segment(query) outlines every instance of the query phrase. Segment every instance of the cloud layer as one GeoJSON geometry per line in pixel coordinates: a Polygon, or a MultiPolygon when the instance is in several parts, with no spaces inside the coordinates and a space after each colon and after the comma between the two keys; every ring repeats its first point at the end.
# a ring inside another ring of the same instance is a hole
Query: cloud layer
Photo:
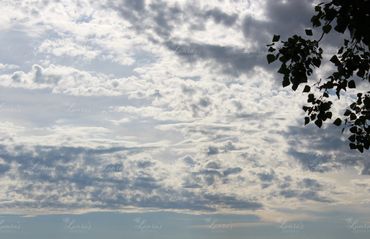
{"type": "Polygon", "coordinates": [[[358,183],[361,177],[370,173],[368,155],[355,155],[348,150],[344,138],[336,128],[327,125],[325,131],[303,126],[300,108],[303,102],[300,95],[281,88],[273,69],[265,63],[265,46],[275,32],[285,36],[294,33],[301,33],[309,23],[313,1],[258,1],[234,0],[201,2],[197,1],[123,0],[90,1],[86,0],[67,1],[2,1],[1,6],[5,13],[0,19],[0,92],[0,185],[0,208],[9,212],[26,210],[41,213],[63,210],[79,211],[88,210],[140,210],[144,209],[183,210],[194,212],[251,212],[261,216],[286,209],[319,211],[323,205],[338,206],[342,205],[361,206],[370,193],[370,182],[358,183]]]}

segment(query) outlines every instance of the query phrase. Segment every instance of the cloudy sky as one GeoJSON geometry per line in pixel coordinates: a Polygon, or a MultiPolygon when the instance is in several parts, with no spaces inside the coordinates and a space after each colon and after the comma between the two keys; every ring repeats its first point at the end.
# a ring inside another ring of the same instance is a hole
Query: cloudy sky
{"type": "MultiPolygon", "coordinates": [[[[323,131],[313,126],[303,127],[302,94],[283,89],[275,67],[266,64],[266,45],[276,33],[284,38],[295,33],[302,34],[309,23],[314,1],[308,0],[165,0],[0,0],[0,213],[0,233],[7,233],[7,238],[24,238],[31,233],[36,238],[47,238],[54,232],[57,238],[93,238],[108,234],[112,238],[145,238],[148,234],[163,238],[247,238],[298,238],[307,238],[321,231],[315,238],[368,238],[370,233],[370,153],[360,154],[349,150],[345,135],[340,135],[340,129],[328,124],[323,131]]],[[[338,40],[336,35],[323,42],[330,51],[338,40]]],[[[329,64],[314,75],[317,79],[330,70],[329,64]]],[[[346,103],[346,97],[343,102],[337,102],[338,109],[346,103]]]]}

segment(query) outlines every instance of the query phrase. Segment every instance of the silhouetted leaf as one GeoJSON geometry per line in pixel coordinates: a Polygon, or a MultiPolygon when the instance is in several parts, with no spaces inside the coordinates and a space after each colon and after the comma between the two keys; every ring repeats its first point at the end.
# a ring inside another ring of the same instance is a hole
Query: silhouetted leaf
{"type": "Polygon", "coordinates": [[[273,38],[272,42],[278,42],[280,38],[280,35],[274,35],[273,38]]]}
{"type": "Polygon", "coordinates": [[[344,116],[349,116],[351,113],[351,111],[347,109],[344,114],[344,116]]]}
{"type": "Polygon", "coordinates": [[[284,88],[285,87],[289,85],[290,85],[290,81],[288,79],[284,79],[282,83],[284,88]]]}
{"type": "Polygon", "coordinates": [[[303,91],[304,92],[310,92],[311,89],[310,86],[306,85],[303,91]]]}
{"type": "Polygon", "coordinates": [[[313,35],[312,30],[310,29],[306,29],[305,31],[306,35],[311,36],[313,35]]]}
{"type": "Polygon", "coordinates": [[[325,115],[326,118],[331,119],[332,117],[332,112],[326,112],[325,115]]]}
{"type": "Polygon", "coordinates": [[[292,90],[295,91],[297,90],[298,86],[298,84],[293,84],[292,86],[292,90]]]}
{"type": "Polygon", "coordinates": [[[348,82],[348,88],[356,88],[356,85],[354,81],[352,80],[348,82]]]}
{"type": "Polygon", "coordinates": [[[324,27],[322,28],[324,33],[329,33],[332,28],[331,25],[324,25],[326,26],[322,26],[324,27]]]}
{"type": "Polygon", "coordinates": [[[320,67],[321,63],[321,60],[318,58],[313,58],[312,62],[316,67],[320,67]]]}
{"type": "Polygon", "coordinates": [[[276,60],[275,55],[271,54],[268,54],[267,56],[267,60],[269,64],[275,61],[276,60]]]}
{"type": "Polygon", "coordinates": [[[350,128],[350,132],[353,133],[357,133],[357,127],[354,126],[350,128]]]}
{"type": "Polygon", "coordinates": [[[332,62],[336,65],[339,65],[340,63],[340,62],[336,55],[333,55],[331,59],[329,60],[332,62]]]}
{"type": "Polygon", "coordinates": [[[315,121],[315,123],[320,129],[322,125],[322,120],[318,119],[315,121]]]}
{"type": "Polygon", "coordinates": [[[339,118],[337,118],[333,123],[334,125],[339,126],[342,124],[342,120],[339,118]]]}
{"type": "Polygon", "coordinates": [[[348,139],[352,142],[355,142],[356,136],[355,135],[351,135],[348,139]]]}
{"type": "Polygon", "coordinates": [[[305,125],[306,125],[310,122],[310,118],[309,117],[305,117],[305,125]]]}

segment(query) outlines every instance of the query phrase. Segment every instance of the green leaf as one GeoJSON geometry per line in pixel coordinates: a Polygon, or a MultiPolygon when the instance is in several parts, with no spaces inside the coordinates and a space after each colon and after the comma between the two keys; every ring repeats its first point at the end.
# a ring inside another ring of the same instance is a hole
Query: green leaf
{"type": "Polygon", "coordinates": [[[352,80],[348,82],[348,87],[351,88],[356,88],[356,84],[355,84],[354,80],[352,80]]]}
{"type": "Polygon", "coordinates": [[[310,92],[311,88],[310,86],[306,85],[303,91],[304,92],[310,92]]]}
{"type": "Polygon", "coordinates": [[[313,35],[312,30],[310,29],[305,29],[305,31],[306,35],[311,36],[313,35]]]}
{"type": "Polygon", "coordinates": [[[334,125],[339,126],[342,124],[342,120],[339,118],[337,118],[333,123],[334,125]]]}
{"type": "Polygon", "coordinates": [[[280,38],[280,35],[274,35],[272,41],[273,42],[278,42],[280,38]]]}
{"type": "Polygon", "coordinates": [[[275,55],[271,54],[268,54],[267,57],[268,64],[269,64],[275,61],[276,60],[275,55]]]}

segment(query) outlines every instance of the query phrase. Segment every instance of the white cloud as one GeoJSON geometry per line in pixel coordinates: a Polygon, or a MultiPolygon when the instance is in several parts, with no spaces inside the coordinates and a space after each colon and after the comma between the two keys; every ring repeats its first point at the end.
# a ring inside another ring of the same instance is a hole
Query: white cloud
{"type": "MultiPolygon", "coordinates": [[[[30,62],[30,70],[26,65],[16,66],[14,62],[2,61],[0,79],[1,91],[0,106],[1,118],[0,170],[4,171],[0,193],[0,202],[15,198],[17,202],[1,204],[6,210],[33,209],[44,195],[39,211],[64,209],[75,210],[88,209],[97,210],[105,209],[150,208],[178,210],[237,212],[255,210],[260,216],[280,214],[282,202],[288,202],[291,210],[309,209],[315,211],[325,206],[346,203],[355,206],[369,195],[368,185],[361,185],[357,180],[345,184],[337,183],[338,175],[348,178],[355,177],[346,167],[358,167],[363,174],[368,173],[369,163],[354,158],[343,148],[347,146],[344,142],[330,140],[337,133],[331,129],[325,133],[311,129],[300,130],[302,124],[300,106],[303,102],[300,94],[292,94],[289,89],[280,89],[280,83],[265,65],[263,42],[274,28],[269,25],[275,18],[287,22],[295,29],[303,22],[289,22],[283,14],[289,6],[281,3],[240,1],[145,1],[126,0],[101,2],[85,1],[61,1],[45,4],[41,1],[2,2],[1,6],[14,12],[14,17],[5,14],[0,17],[1,35],[16,25],[25,34],[14,35],[14,43],[31,40],[35,51],[33,56],[17,56],[18,61],[30,62]],[[353,198],[353,185],[363,190],[353,198]],[[124,77],[116,76],[122,67],[124,77]],[[337,170],[337,176],[329,171],[333,168],[337,170]]],[[[309,1],[294,4],[303,8],[294,13],[305,15],[309,1]]]]}

